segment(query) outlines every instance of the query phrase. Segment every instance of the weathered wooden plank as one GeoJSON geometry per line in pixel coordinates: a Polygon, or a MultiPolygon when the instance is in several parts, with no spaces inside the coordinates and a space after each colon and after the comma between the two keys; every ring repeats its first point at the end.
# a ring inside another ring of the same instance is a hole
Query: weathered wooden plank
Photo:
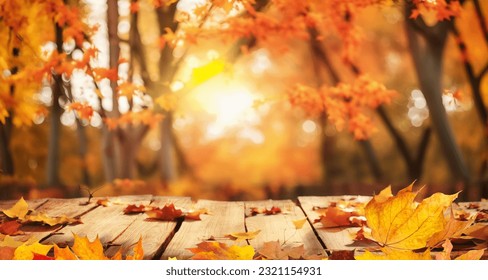
{"type": "Polygon", "coordinates": [[[117,200],[118,204],[105,207],[99,206],[81,217],[83,224],[70,225],[63,228],[42,242],[46,244],[50,244],[54,243],[62,245],[73,245],[73,234],[80,236],[86,236],[89,240],[93,240],[98,236],[100,240],[105,246],[118,237],[132,223],[137,219],[137,216],[124,215],[123,210],[128,204],[149,204],[151,200],[151,196],[148,195],[144,196],[125,196],[109,199],[113,201],[117,200]]]}
{"type": "MultiPolygon", "coordinates": [[[[47,202],[36,208],[35,212],[43,213],[51,217],[58,217],[64,215],[68,217],[73,218],[77,217],[90,210],[96,207],[96,204],[87,205],[83,205],[79,203],[86,201],[86,198],[81,198],[79,199],[48,199],[47,202]]],[[[26,241],[32,237],[36,240],[41,240],[45,238],[63,227],[61,226],[52,226],[54,227],[35,225],[37,226],[24,226],[20,229],[25,232],[25,235],[16,236],[15,239],[21,241],[26,241]]]]}
{"type": "MultiPolygon", "coordinates": [[[[47,201],[47,199],[37,199],[35,200],[28,200],[26,201],[29,207],[29,209],[34,210],[41,205],[47,201]]],[[[6,210],[12,207],[18,200],[9,200],[7,201],[0,201],[0,211],[2,210],[6,210]]]]}
{"type": "Polygon", "coordinates": [[[170,257],[178,257],[178,259],[189,259],[193,254],[186,248],[192,248],[201,242],[213,238],[217,241],[233,245],[234,241],[224,238],[227,235],[234,232],[245,232],[244,217],[244,202],[223,202],[219,201],[199,200],[195,207],[200,208],[206,208],[210,213],[210,215],[201,215],[201,221],[189,221],[185,220],[178,231],[168,245],[162,255],[161,259],[167,259],[170,257]]]}
{"type": "Polygon", "coordinates": [[[364,196],[332,196],[328,197],[316,196],[308,196],[306,197],[298,197],[301,207],[304,211],[315,229],[319,237],[326,246],[328,251],[361,249],[362,247],[353,244],[352,236],[358,231],[358,227],[323,228],[321,223],[314,223],[314,220],[319,218],[319,214],[313,210],[316,207],[325,207],[329,206],[330,202],[338,201],[341,199],[355,199],[361,202],[367,202],[372,198],[364,196]]]}
{"type": "Polygon", "coordinates": [[[303,212],[295,203],[290,200],[268,200],[262,201],[245,202],[246,216],[245,220],[247,231],[251,231],[262,230],[254,239],[249,240],[250,244],[258,250],[263,246],[263,243],[271,241],[278,241],[285,246],[287,245],[294,246],[303,244],[307,255],[315,255],[326,256],[325,251],[310,225],[307,221],[300,230],[296,228],[292,221],[304,219],[306,218],[303,212]],[[279,207],[283,212],[275,215],[265,215],[261,214],[253,216],[249,215],[252,207],[270,209],[274,206],[279,207]]]}
{"type": "MultiPolygon", "coordinates": [[[[130,251],[138,241],[141,236],[145,259],[153,259],[160,251],[162,245],[169,241],[172,236],[177,225],[177,222],[167,221],[151,221],[146,219],[148,215],[144,214],[140,214],[129,226],[125,231],[111,243],[116,244],[106,250],[106,256],[112,256],[122,247],[123,253],[130,251]]],[[[189,209],[192,203],[190,197],[154,197],[150,205],[153,206],[162,207],[168,204],[173,203],[177,209],[189,209]]]]}

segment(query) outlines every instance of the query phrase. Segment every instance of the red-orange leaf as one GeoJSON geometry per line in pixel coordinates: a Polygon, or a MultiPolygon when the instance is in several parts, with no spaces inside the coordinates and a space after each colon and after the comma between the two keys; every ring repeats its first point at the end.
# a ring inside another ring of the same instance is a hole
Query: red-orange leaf
{"type": "Polygon", "coordinates": [[[20,230],[21,224],[16,220],[12,221],[10,221],[0,224],[0,233],[6,235],[10,235],[10,236],[23,234],[22,230],[21,232],[20,230]]]}
{"type": "Polygon", "coordinates": [[[163,208],[154,208],[146,212],[146,213],[150,219],[154,219],[166,221],[174,221],[174,220],[183,216],[183,214],[182,210],[178,209],[176,209],[173,203],[165,205],[163,208]]]}

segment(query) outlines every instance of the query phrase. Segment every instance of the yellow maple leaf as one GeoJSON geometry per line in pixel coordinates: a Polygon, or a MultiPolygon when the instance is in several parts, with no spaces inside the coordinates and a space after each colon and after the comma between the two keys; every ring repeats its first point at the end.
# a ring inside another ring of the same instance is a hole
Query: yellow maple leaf
{"type": "Polygon", "coordinates": [[[50,226],[58,225],[71,224],[80,222],[80,220],[75,218],[70,218],[65,215],[64,215],[57,217],[51,217],[44,213],[40,212],[32,215],[27,215],[23,220],[23,222],[38,222],[46,224],[50,226]]]}
{"type": "Polygon", "coordinates": [[[5,210],[1,211],[10,218],[16,218],[23,219],[29,211],[27,202],[22,197],[15,203],[16,204],[9,209],[5,210]]]}
{"type": "Polygon", "coordinates": [[[44,245],[37,242],[36,242],[32,244],[23,244],[16,248],[14,254],[14,260],[32,260],[34,256],[34,253],[45,256],[50,251],[53,246],[51,245],[44,245]]]}
{"type": "Polygon", "coordinates": [[[354,257],[357,260],[432,260],[431,254],[430,250],[426,250],[425,252],[421,253],[417,253],[410,250],[393,250],[386,248],[382,248],[382,254],[375,254],[369,251],[365,251],[365,253],[354,257]]]}
{"type": "Polygon", "coordinates": [[[234,245],[229,247],[227,244],[219,242],[202,242],[198,244],[196,248],[192,248],[188,249],[195,255],[190,258],[196,260],[252,260],[254,256],[255,252],[253,247],[249,245],[241,246],[234,245]]]}
{"type": "Polygon", "coordinates": [[[238,232],[229,234],[231,237],[236,239],[236,241],[246,240],[250,240],[255,238],[261,231],[262,230],[256,230],[258,231],[248,232],[238,232]]]}
{"type": "Polygon", "coordinates": [[[109,259],[104,255],[104,249],[98,235],[94,241],[90,241],[87,237],[80,237],[74,233],[74,243],[71,249],[72,249],[75,254],[79,259],[84,260],[105,260],[109,259]]]}
{"type": "Polygon", "coordinates": [[[385,246],[398,249],[411,250],[423,248],[426,246],[427,242],[434,234],[443,230],[445,225],[444,211],[448,208],[457,197],[457,194],[447,195],[440,193],[436,193],[419,203],[414,202],[419,191],[412,191],[412,184],[404,189],[400,190],[396,196],[391,195],[391,188],[388,187],[370,201],[365,208],[365,214],[367,221],[367,226],[372,230],[371,234],[374,240],[380,244],[380,246],[385,246]]]}

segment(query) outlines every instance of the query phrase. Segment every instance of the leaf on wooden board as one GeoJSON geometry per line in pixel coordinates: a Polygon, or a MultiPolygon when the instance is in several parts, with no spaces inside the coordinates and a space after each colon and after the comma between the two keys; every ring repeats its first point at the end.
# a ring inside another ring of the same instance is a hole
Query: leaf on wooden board
{"type": "Polygon", "coordinates": [[[472,226],[474,219],[464,220],[462,221],[455,219],[453,212],[451,210],[451,215],[444,227],[444,229],[432,235],[432,236],[427,243],[427,247],[433,248],[439,246],[446,240],[452,238],[460,237],[468,228],[472,226]]]}
{"type": "Polygon", "coordinates": [[[14,256],[15,248],[6,246],[4,247],[0,246],[0,260],[12,260],[14,256]]]}
{"type": "Polygon", "coordinates": [[[252,260],[254,256],[255,252],[253,247],[249,245],[242,246],[234,245],[229,247],[227,244],[219,242],[212,241],[212,242],[205,241],[198,244],[196,248],[189,248],[188,250],[195,254],[190,259],[197,260],[252,260]]]}
{"type": "Polygon", "coordinates": [[[359,213],[353,210],[347,209],[348,210],[335,206],[332,206],[325,208],[319,210],[321,211],[315,210],[321,214],[318,219],[315,220],[314,223],[320,222],[324,228],[338,227],[349,226],[361,226],[365,223],[365,218],[359,213]]]}
{"type": "Polygon", "coordinates": [[[307,218],[302,218],[304,219],[293,220],[292,222],[295,228],[295,229],[299,229],[303,228],[304,225],[307,220],[307,218]]]}
{"type": "Polygon", "coordinates": [[[271,208],[261,207],[250,207],[250,214],[251,216],[255,216],[259,214],[270,215],[275,215],[281,213],[282,213],[281,207],[273,206],[271,208]]]}
{"type": "Polygon", "coordinates": [[[25,217],[26,218],[22,219],[22,223],[29,223],[36,222],[49,225],[50,226],[60,225],[75,224],[81,223],[81,220],[78,218],[71,218],[64,215],[57,217],[51,217],[44,213],[40,212],[38,213],[34,213],[30,215],[25,216],[25,217]]]}
{"type": "Polygon", "coordinates": [[[141,205],[130,204],[123,210],[124,214],[138,214],[143,213],[147,211],[152,209],[152,207],[149,207],[141,204],[141,205]]]}
{"type": "MultiPolygon", "coordinates": [[[[447,239],[441,246],[445,249],[443,251],[437,254],[436,253],[435,259],[438,260],[451,260],[451,254],[453,249],[453,245],[449,239],[447,239]]],[[[462,254],[455,258],[455,260],[480,260],[484,253],[485,249],[481,249],[479,250],[470,250],[465,253],[462,254]]]]}
{"type": "Polygon", "coordinates": [[[27,203],[22,196],[12,207],[6,210],[2,210],[3,213],[10,218],[15,218],[22,219],[26,216],[29,211],[29,208],[27,203]]]}
{"type": "Polygon", "coordinates": [[[355,251],[353,250],[334,250],[336,251],[332,251],[330,255],[329,255],[327,259],[330,260],[355,260],[355,251]]]}
{"type": "Polygon", "coordinates": [[[60,248],[57,244],[54,244],[54,259],[57,260],[78,260],[78,258],[69,247],[60,248]]]}
{"type": "Polygon", "coordinates": [[[374,240],[382,246],[385,246],[398,249],[409,250],[424,248],[429,240],[434,234],[443,230],[446,222],[444,216],[444,212],[452,203],[457,198],[457,194],[447,195],[440,193],[434,194],[418,203],[414,201],[419,192],[412,190],[412,184],[404,189],[400,190],[396,196],[391,195],[391,187],[387,187],[370,201],[365,208],[365,214],[367,221],[367,226],[372,230],[371,234],[374,240]]]}
{"type": "Polygon", "coordinates": [[[33,253],[33,259],[31,260],[54,260],[54,258],[49,256],[36,253],[33,253]]]}
{"type": "Polygon", "coordinates": [[[201,220],[201,219],[200,215],[205,214],[210,214],[210,212],[205,208],[201,208],[199,209],[191,209],[188,211],[184,213],[185,219],[196,220],[201,220]]]}
{"type": "Polygon", "coordinates": [[[279,241],[272,241],[268,242],[265,242],[261,248],[258,252],[259,256],[258,258],[270,260],[278,260],[301,259],[304,257],[305,253],[304,245],[302,244],[298,246],[282,246],[279,241]]]}
{"type": "Polygon", "coordinates": [[[20,228],[22,224],[17,221],[18,220],[14,220],[12,221],[8,221],[1,224],[0,225],[0,233],[5,235],[9,235],[11,236],[24,234],[20,229],[20,228]]]}
{"type": "Polygon", "coordinates": [[[475,224],[473,225],[465,230],[464,230],[463,234],[470,237],[481,240],[488,241],[488,225],[486,224],[475,224]]]}
{"type": "Polygon", "coordinates": [[[47,255],[53,246],[51,245],[45,245],[38,243],[40,242],[34,242],[36,243],[29,244],[25,243],[17,247],[15,250],[13,259],[16,260],[32,260],[34,257],[34,253],[41,255],[47,255]]]}
{"type": "Polygon", "coordinates": [[[173,203],[169,204],[167,204],[162,208],[154,208],[146,212],[147,215],[149,219],[155,219],[165,221],[173,221],[179,218],[183,217],[183,211],[179,209],[176,209],[173,203]]]}
{"type": "Polygon", "coordinates": [[[133,249],[133,253],[132,255],[128,255],[126,256],[126,260],[143,260],[144,258],[144,252],[142,242],[142,235],[139,239],[138,243],[136,245],[133,249]]]}
{"type": "Polygon", "coordinates": [[[105,260],[109,259],[104,255],[104,249],[102,244],[98,236],[92,241],[89,240],[88,237],[81,237],[73,233],[74,237],[74,243],[71,248],[74,254],[81,260],[105,260]]]}
{"type": "Polygon", "coordinates": [[[227,236],[234,240],[238,241],[249,240],[253,239],[262,231],[260,230],[255,230],[257,231],[247,232],[238,232],[232,233],[228,235],[227,236]]]}

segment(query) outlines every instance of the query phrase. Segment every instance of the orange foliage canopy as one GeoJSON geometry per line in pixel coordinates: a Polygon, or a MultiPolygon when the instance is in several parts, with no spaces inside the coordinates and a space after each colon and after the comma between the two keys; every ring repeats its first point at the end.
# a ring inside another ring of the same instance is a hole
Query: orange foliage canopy
{"type": "Polygon", "coordinates": [[[315,116],[322,114],[326,114],[331,122],[335,125],[338,130],[342,130],[347,126],[349,131],[359,140],[363,140],[369,137],[375,130],[369,111],[376,108],[382,104],[386,104],[390,103],[396,92],[388,89],[382,84],[373,80],[365,75],[361,75],[352,84],[341,83],[333,87],[324,86],[318,89],[303,85],[297,85],[289,94],[289,99],[292,105],[302,108],[308,113],[315,116]]]}

